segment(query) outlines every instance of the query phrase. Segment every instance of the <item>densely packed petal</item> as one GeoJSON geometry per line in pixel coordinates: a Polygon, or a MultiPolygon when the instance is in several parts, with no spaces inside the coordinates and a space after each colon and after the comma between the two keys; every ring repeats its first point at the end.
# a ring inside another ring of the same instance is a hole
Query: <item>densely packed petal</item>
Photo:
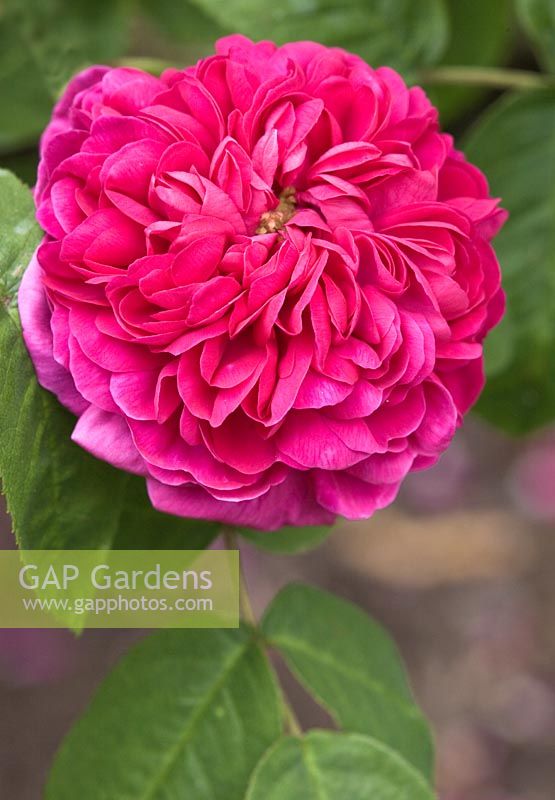
{"type": "Polygon", "coordinates": [[[36,203],[45,238],[23,279],[19,301],[25,339],[41,383],[79,417],[72,438],[99,458],[145,477],[153,505],[165,512],[263,528],[332,522],[336,515],[359,519],[392,502],[406,473],[435,464],[482,388],[482,339],[504,312],[499,269],[490,241],[505,219],[481,172],[467,161],[438,126],[437,112],[420,88],[409,88],[391,68],[373,69],[353,55],[306,41],[277,47],[235,36],[218,41],[216,54],[185,70],[168,70],[158,79],[135,69],[94,67],[78,75],[68,86],[42,139],[36,203]]]}

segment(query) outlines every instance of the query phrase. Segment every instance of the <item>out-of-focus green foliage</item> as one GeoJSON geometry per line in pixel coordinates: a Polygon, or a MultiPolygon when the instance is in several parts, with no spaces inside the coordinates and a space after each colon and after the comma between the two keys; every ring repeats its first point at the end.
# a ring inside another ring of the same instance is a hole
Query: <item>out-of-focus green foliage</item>
{"type": "Polygon", "coordinates": [[[172,41],[185,45],[193,45],[197,47],[201,44],[207,43],[207,49],[211,49],[215,40],[219,37],[229,32],[220,26],[214,17],[210,16],[193,0],[140,0],[140,7],[156,27],[172,41]]]}
{"type": "MultiPolygon", "coordinates": [[[[502,64],[510,53],[515,36],[514,12],[511,0],[447,0],[451,34],[448,47],[441,60],[441,65],[453,65],[492,66],[502,64]]],[[[430,98],[439,108],[443,127],[456,120],[484,98],[484,90],[474,87],[473,86],[435,86],[427,87],[430,98]]]]}
{"type": "Polygon", "coordinates": [[[471,132],[465,147],[468,156],[486,171],[493,193],[501,197],[511,216],[495,242],[503,274],[503,284],[507,294],[507,311],[504,319],[486,341],[488,381],[479,404],[480,412],[494,423],[513,433],[523,433],[549,422],[555,417],[555,92],[537,92],[507,96],[492,106],[471,132]]]}
{"type": "Polygon", "coordinates": [[[530,37],[537,52],[540,63],[544,64],[550,71],[555,71],[555,2],[551,0],[516,0],[518,14],[524,28],[530,37]]]}
{"type": "Polygon", "coordinates": [[[75,72],[91,63],[108,62],[117,57],[124,51],[127,39],[126,3],[120,0],[6,0],[0,19],[0,152],[5,152],[34,142],[47,122],[52,107],[62,87],[75,72]]]}
{"type": "Polygon", "coordinates": [[[5,154],[0,157],[1,168],[8,170],[18,176],[23,182],[29,186],[34,186],[36,179],[39,158],[38,157],[38,151],[36,146],[31,145],[29,148],[5,154]]]}
{"type": "Polygon", "coordinates": [[[195,4],[217,20],[224,28],[238,31],[257,39],[269,38],[279,43],[294,40],[315,40],[327,45],[342,46],[361,55],[373,66],[388,65],[402,70],[437,62],[445,50],[448,38],[448,20],[443,0],[344,0],[340,3],[335,0],[280,0],[276,3],[263,0],[192,0],[195,4]]]}

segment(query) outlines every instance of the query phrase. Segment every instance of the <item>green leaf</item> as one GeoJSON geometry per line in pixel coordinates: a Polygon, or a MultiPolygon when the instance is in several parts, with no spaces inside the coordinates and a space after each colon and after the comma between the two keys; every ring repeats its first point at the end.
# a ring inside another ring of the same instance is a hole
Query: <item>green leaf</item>
{"type": "Polygon", "coordinates": [[[539,61],[550,71],[555,71],[555,5],[552,0],[516,0],[516,5],[519,18],[524,29],[532,41],[538,56],[539,61]]]}
{"type": "Polygon", "coordinates": [[[2,112],[0,119],[0,152],[23,147],[35,141],[49,119],[51,108],[67,80],[77,71],[92,63],[100,63],[114,59],[123,51],[126,41],[125,4],[119,0],[97,0],[93,3],[81,0],[7,0],[0,22],[0,105],[2,112]]]}
{"type": "MultiPolygon", "coordinates": [[[[451,36],[447,50],[441,60],[442,65],[494,66],[504,62],[509,53],[514,34],[512,0],[464,0],[448,0],[447,4],[450,21],[451,36]]],[[[480,102],[486,93],[483,89],[465,86],[426,87],[431,100],[439,108],[441,121],[444,126],[459,117],[475,104],[480,102]]]]}
{"type": "Polygon", "coordinates": [[[61,406],[55,397],[40,387],[22,338],[16,311],[16,294],[21,276],[42,235],[34,219],[34,204],[29,190],[7,171],[0,170],[0,355],[3,367],[2,382],[0,386],[0,474],[19,544],[25,549],[89,549],[157,547],[161,549],[176,547],[192,549],[205,547],[216,534],[216,524],[181,519],[155,511],[148,500],[144,479],[119,471],[89,455],[69,440],[76,419],[61,406]]]}
{"type": "Polygon", "coordinates": [[[431,777],[433,756],[431,737],[425,720],[413,701],[396,648],[384,631],[358,608],[325,592],[304,585],[290,585],[279,594],[270,607],[262,624],[263,633],[270,645],[278,649],[301,682],[330,713],[340,726],[346,730],[370,735],[398,752],[427,778],[431,777]]]}
{"type": "Polygon", "coordinates": [[[448,37],[448,22],[443,0],[345,0],[340,4],[333,0],[281,0],[275,3],[263,0],[193,0],[197,6],[217,21],[224,29],[238,31],[257,40],[268,38],[281,44],[292,40],[314,40],[326,45],[340,46],[359,54],[374,66],[387,65],[404,70],[437,62],[443,53],[448,37]]]}
{"type": "Polygon", "coordinates": [[[12,174],[6,170],[0,169],[0,303],[3,310],[8,312],[15,322],[18,318],[17,313],[16,294],[22,276],[43,234],[35,220],[35,207],[30,190],[12,174]]]}
{"type": "Polygon", "coordinates": [[[389,749],[367,736],[314,730],[301,738],[284,738],[270,750],[258,766],[251,781],[245,800],[336,800],[343,798],[350,800],[433,800],[434,795],[418,773],[389,749]]]}
{"type": "Polygon", "coordinates": [[[465,148],[469,158],[486,171],[494,195],[501,196],[504,206],[510,211],[510,218],[494,242],[500,262],[507,299],[507,311],[504,320],[486,340],[486,367],[488,378],[478,409],[488,420],[511,433],[524,433],[555,420],[555,91],[538,92],[505,96],[487,111],[470,133],[465,148]]]}
{"type": "Polygon", "coordinates": [[[313,526],[299,527],[287,526],[275,532],[263,532],[245,528],[238,529],[239,534],[260,549],[277,554],[298,554],[316,548],[331,534],[333,528],[329,526],[313,526]]]}
{"type": "Polygon", "coordinates": [[[88,711],[68,736],[57,757],[47,786],[46,800],[161,800],[188,798],[196,800],[243,800],[250,774],[263,753],[279,737],[281,729],[280,712],[275,682],[265,657],[247,629],[231,631],[164,631],[151,636],[136,647],[123,659],[100,688],[88,711]]]}

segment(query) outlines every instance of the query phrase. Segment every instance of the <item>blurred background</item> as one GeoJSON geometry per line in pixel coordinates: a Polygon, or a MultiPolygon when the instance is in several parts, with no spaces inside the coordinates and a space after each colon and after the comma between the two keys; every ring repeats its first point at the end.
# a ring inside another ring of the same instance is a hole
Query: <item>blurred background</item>
{"type": "MultiPolygon", "coordinates": [[[[501,327],[488,361],[492,379],[479,411],[487,419],[503,418],[505,428],[517,432],[537,427],[519,440],[499,432],[477,415],[470,418],[441,462],[430,471],[409,477],[396,504],[367,522],[341,525],[320,549],[302,556],[274,556],[245,545],[243,555],[256,609],[260,612],[279,587],[297,577],[352,599],[385,624],[395,638],[408,665],[415,692],[437,733],[438,779],[441,800],[554,800],[555,784],[555,429],[544,424],[554,411],[541,387],[548,362],[553,377],[555,343],[547,362],[540,362],[540,379],[519,378],[507,346],[509,323],[501,327]],[[503,376],[515,375],[510,387],[503,376]]],[[[543,5],[525,0],[348,0],[279,0],[269,7],[267,1],[163,0],[5,0],[0,7],[0,167],[11,169],[32,186],[35,180],[38,138],[64,82],[73,72],[91,62],[143,64],[154,69],[159,58],[184,66],[209,52],[216,36],[235,28],[259,38],[315,38],[361,52],[372,64],[387,63],[400,69],[408,80],[425,80],[427,69],[451,65],[519,68],[538,72],[547,62],[536,58],[536,39],[521,9],[543,5]]],[[[89,631],[79,639],[63,631],[0,631],[0,799],[39,800],[48,766],[65,732],[82,712],[102,676],[140,634],[123,631],[89,631]]],[[[440,109],[443,126],[461,139],[500,92],[485,88],[436,86],[425,85],[440,109]]],[[[304,724],[327,724],[325,717],[286,675],[285,679],[304,724]]],[[[8,517],[3,513],[0,524],[1,548],[14,547],[8,517]]],[[[509,300],[517,306],[521,292],[514,283],[509,300]]],[[[553,342],[555,323],[541,341],[553,342]]]]}

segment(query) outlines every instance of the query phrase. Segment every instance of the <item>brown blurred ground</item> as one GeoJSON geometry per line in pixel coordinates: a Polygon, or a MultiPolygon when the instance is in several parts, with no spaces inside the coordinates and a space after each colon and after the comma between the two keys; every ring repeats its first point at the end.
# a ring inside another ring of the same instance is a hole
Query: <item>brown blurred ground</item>
{"type": "MultiPolygon", "coordinates": [[[[243,554],[256,607],[260,611],[280,586],[293,579],[307,580],[357,602],[385,624],[396,639],[407,662],[417,696],[435,726],[438,740],[438,780],[442,800],[554,800],[555,788],[555,438],[549,433],[521,444],[508,441],[475,420],[469,422],[441,463],[429,473],[410,476],[395,507],[380,513],[369,522],[343,525],[320,550],[296,558],[270,556],[250,549],[243,554]]],[[[65,730],[85,706],[100,677],[132,640],[133,633],[92,631],[76,642],[68,635],[54,632],[0,637],[0,799],[39,800],[48,764],[65,730]]],[[[323,724],[325,720],[295,685],[291,690],[304,724],[323,724]]]]}

